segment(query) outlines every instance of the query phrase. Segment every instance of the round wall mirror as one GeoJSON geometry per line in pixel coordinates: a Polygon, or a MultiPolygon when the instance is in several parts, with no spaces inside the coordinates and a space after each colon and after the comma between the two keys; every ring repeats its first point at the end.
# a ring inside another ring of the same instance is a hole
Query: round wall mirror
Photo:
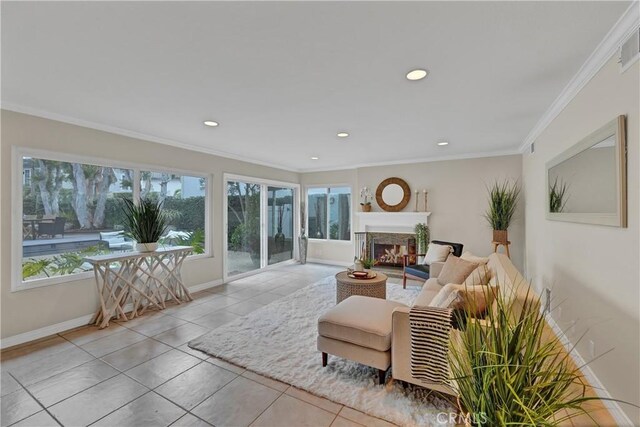
{"type": "Polygon", "coordinates": [[[403,180],[396,177],[386,179],[379,184],[376,191],[376,200],[380,208],[388,212],[396,212],[402,210],[409,202],[411,195],[410,189],[407,183],[403,180]]]}
{"type": "Polygon", "coordinates": [[[383,189],[382,194],[382,198],[385,204],[390,206],[394,206],[400,203],[404,196],[404,192],[401,186],[397,184],[393,183],[388,185],[383,189]]]}

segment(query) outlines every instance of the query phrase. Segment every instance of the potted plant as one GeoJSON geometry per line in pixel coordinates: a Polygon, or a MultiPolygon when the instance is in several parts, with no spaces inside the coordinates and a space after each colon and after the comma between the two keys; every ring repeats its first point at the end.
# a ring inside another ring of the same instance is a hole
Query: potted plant
{"type": "Polygon", "coordinates": [[[139,204],[135,204],[132,200],[123,198],[122,208],[126,219],[126,225],[128,229],[127,234],[136,241],[136,250],[143,252],[149,252],[157,250],[159,241],[168,224],[167,216],[162,210],[162,201],[155,202],[147,197],[140,200],[139,204]]]}
{"type": "Polygon", "coordinates": [[[473,319],[477,311],[473,300],[454,315],[460,334],[460,339],[450,343],[449,360],[454,388],[457,393],[462,418],[466,426],[562,426],[569,419],[588,413],[587,402],[601,399],[587,394],[588,387],[580,370],[573,362],[570,354],[549,329],[543,312],[540,308],[540,298],[528,287],[517,292],[527,296],[525,304],[510,298],[509,294],[491,291],[491,287],[486,287],[485,299],[489,297],[488,292],[494,292],[494,303],[487,307],[485,317],[480,321],[473,319]]]}
{"type": "Polygon", "coordinates": [[[361,189],[360,193],[360,197],[361,203],[360,201],[361,208],[363,212],[370,212],[371,210],[371,201],[373,196],[369,188],[365,186],[361,189]]]}
{"type": "Polygon", "coordinates": [[[507,180],[501,183],[495,182],[492,186],[488,188],[489,196],[489,207],[485,214],[485,217],[493,229],[493,242],[507,245],[508,237],[507,231],[516,209],[520,190],[520,188],[517,182],[511,183],[507,180]]]}
{"type": "Polygon", "coordinates": [[[424,223],[419,223],[415,225],[414,231],[416,235],[416,253],[421,254],[425,254],[427,250],[427,246],[429,242],[430,238],[430,231],[428,226],[424,223]]]}
{"type": "Polygon", "coordinates": [[[549,201],[550,205],[549,208],[551,213],[559,213],[563,212],[565,206],[568,198],[566,194],[567,188],[567,183],[559,182],[557,177],[556,177],[553,184],[549,186],[549,201]]]}

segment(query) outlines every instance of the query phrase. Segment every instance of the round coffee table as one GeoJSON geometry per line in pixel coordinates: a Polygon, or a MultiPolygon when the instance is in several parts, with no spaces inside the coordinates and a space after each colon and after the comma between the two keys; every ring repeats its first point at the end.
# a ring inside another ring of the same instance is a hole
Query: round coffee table
{"type": "Polygon", "coordinates": [[[377,276],[370,279],[354,279],[349,277],[346,271],[336,274],[336,304],[353,295],[357,295],[373,297],[382,299],[386,299],[386,286],[387,276],[380,272],[376,272],[377,276]]]}

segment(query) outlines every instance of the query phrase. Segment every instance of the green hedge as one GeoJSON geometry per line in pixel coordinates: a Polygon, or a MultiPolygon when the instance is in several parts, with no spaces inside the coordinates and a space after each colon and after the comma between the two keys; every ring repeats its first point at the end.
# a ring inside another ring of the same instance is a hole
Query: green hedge
{"type": "MultiPolygon", "coordinates": [[[[170,197],[166,197],[162,208],[178,213],[172,216],[173,219],[169,223],[178,230],[190,230],[205,229],[205,200],[204,196],[181,199],[183,198],[170,197]]],[[[106,228],[111,228],[115,226],[122,226],[125,222],[125,218],[121,208],[121,202],[116,198],[109,198],[106,204],[106,228]]]]}
{"type": "Polygon", "coordinates": [[[198,197],[190,197],[185,199],[172,197],[167,197],[164,202],[163,209],[180,212],[179,216],[171,223],[179,230],[188,230],[205,229],[205,196],[200,196],[198,197]]]}

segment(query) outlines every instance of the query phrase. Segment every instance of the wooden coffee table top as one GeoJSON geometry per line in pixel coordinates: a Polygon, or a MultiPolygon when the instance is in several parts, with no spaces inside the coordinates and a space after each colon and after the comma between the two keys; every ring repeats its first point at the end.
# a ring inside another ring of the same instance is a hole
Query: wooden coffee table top
{"type": "Polygon", "coordinates": [[[354,285],[361,284],[372,285],[380,283],[385,283],[389,277],[383,273],[376,271],[377,276],[373,278],[367,279],[356,279],[349,277],[347,271],[342,271],[344,272],[337,273],[335,277],[338,282],[348,284],[354,285]]]}

